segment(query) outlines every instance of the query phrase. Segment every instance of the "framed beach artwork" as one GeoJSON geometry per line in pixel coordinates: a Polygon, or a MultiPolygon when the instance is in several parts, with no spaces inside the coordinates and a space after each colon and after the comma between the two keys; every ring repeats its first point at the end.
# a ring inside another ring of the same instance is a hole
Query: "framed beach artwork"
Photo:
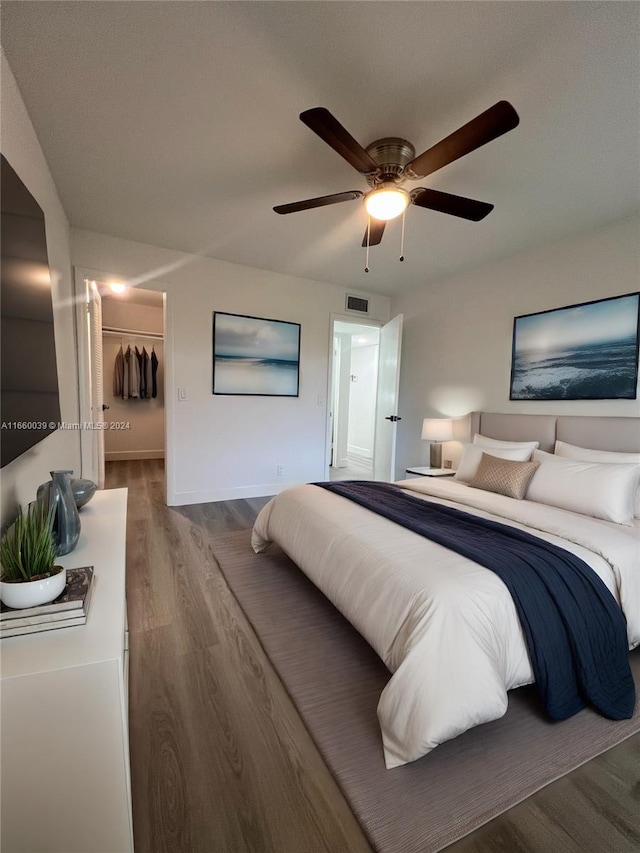
{"type": "Polygon", "coordinates": [[[223,312],[213,312],[213,393],[223,395],[281,396],[298,397],[299,388],[300,324],[289,322],[223,312]]]}
{"type": "Polygon", "coordinates": [[[637,399],[640,292],[579,304],[514,318],[510,396],[511,400],[637,399]]]}

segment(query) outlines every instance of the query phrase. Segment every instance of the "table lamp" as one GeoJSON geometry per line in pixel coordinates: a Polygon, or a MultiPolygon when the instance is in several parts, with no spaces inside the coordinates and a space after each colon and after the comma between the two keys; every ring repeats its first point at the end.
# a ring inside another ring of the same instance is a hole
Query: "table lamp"
{"type": "Polygon", "coordinates": [[[421,439],[431,441],[430,450],[430,467],[435,468],[442,468],[442,442],[453,440],[453,432],[452,419],[448,418],[425,418],[423,421],[421,439]]]}

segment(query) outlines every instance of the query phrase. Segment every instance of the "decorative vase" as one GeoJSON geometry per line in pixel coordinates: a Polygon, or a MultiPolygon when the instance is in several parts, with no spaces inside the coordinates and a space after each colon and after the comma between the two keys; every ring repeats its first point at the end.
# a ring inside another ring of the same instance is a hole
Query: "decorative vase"
{"type": "Polygon", "coordinates": [[[70,476],[74,471],[68,470],[50,471],[52,479],[38,487],[37,494],[37,502],[47,510],[54,504],[56,508],[54,513],[53,530],[56,547],[56,555],[60,556],[71,552],[77,544],[80,534],[81,524],[78,510],[71,487],[70,476]]]}
{"type": "Polygon", "coordinates": [[[88,479],[80,478],[71,478],[71,487],[75,501],[78,510],[87,503],[88,503],[93,496],[97,488],[97,484],[88,479]]]}
{"type": "Polygon", "coordinates": [[[56,573],[44,578],[35,579],[30,581],[12,582],[0,582],[0,599],[5,606],[15,609],[21,609],[33,607],[51,602],[61,595],[66,585],[66,568],[55,566],[56,573]]]}

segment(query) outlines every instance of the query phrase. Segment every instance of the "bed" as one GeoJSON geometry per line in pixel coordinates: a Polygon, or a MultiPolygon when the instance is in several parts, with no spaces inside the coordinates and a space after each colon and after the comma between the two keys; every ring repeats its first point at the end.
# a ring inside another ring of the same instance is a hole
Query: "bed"
{"type": "MultiPolygon", "coordinates": [[[[507,710],[509,690],[534,682],[532,664],[513,598],[499,576],[466,557],[416,533],[344,497],[312,484],[287,489],[267,504],[257,518],[251,538],[256,553],[276,542],[371,645],[392,674],[379,700],[378,711],[386,767],[391,768],[411,762],[472,727],[501,717],[507,710]]],[[[640,645],[640,505],[636,505],[640,478],[640,418],[559,417],[473,413],[468,420],[469,437],[482,435],[490,443],[468,453],[490,464],[502,443],[508,448],[506,458],[511,463],[511,444],[538,443],[529,453],[537,457],[524,500],[469,485],[469,481],[425,478],[401,481],[395,485],[412,498],[451,508],[530,533],[579,557],[601,580],[625,615],[628,650],[640,645]],[[565,480],[581,484],[567,491],[565,480]]]]}

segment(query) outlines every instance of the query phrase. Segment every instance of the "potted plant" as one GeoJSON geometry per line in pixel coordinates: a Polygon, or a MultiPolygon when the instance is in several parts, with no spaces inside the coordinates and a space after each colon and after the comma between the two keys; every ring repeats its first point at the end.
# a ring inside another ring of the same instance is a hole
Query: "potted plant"
{"type": "Polygon", "coordinates": [[[30,504],[25,514],[21,513],[11,528],[5,533],[0,542],[0,600],[8,607],[21,609],[51,602],[63,592],[66,584],[66,571],[63,567],[55,565],[56,549],[53,528],[55,505],[48,509],[34,503],[30,504]]]}

